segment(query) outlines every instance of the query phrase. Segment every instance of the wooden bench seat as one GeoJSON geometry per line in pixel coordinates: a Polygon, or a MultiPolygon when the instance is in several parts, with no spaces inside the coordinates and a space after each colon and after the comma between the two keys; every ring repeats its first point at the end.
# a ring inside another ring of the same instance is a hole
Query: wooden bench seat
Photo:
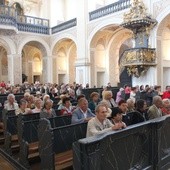
{"type": "Polygon", "coordinates": [[[70,167],[73,165],[73,157],[72,146],[73,142],[85,137],[86,135],[87,123],[85,123],[70,125],[60,127],[52,128],[51,127],[50,121],[46,119],[41,119],[40,122],[38,130],[39,140],[39,147],[41,162],[41,170],[53,169],[58,170],[59,170],[70,167]]]}
{"type": "Polygon", "coordinates": [[[35,143],[31,143],[27,146],[29,146],[28,154],[31,155],[29,154],[37,153],[38,152],[38,148],[39,142],[33,142],[35,143]]]}
{"type": "Polygon", "coordinates": [[[20,116],[18,120],[18,134],[20,147],[19,160],[19,161],[24,167],[29,169],[30,167],[30,163],[28,162],[32,159],[39,157],[39,148],[38,135],[37,128],[38,130],[39,119],[31,120],[27,121],[23,121],[22,116],[20,116]]]}
{"type": "Polygon", "coordinates": [[[11,138],[11,149],[13,153],[14,151],[17,152],[19,151],[19,146],[18,139],[18,135],[12,135],[11,138]]]}
{"type": "Polygon", "coordinates": [[[71,150],[57,154],[55,154],[55,166],[58,166],[70,163],[71,166],[73,162],[73,151],[71,150]]]}
{"type": "MultiPolygon", "coordinates": [[[[18,144],[17,127],[17,118],[18,118],[15,114],[15,110],[12,110],[8,111],[5,109],[3,109],[2,114],[3,120],[4,136],[5,137],[4,146],[5,151],[10,155],[12,155],[13,148],[14,150],[15,148],[15,152],[17,148],[19,148],[18,144]]],[[[19,149],[18,150],[19,152],[19,149]]]]}

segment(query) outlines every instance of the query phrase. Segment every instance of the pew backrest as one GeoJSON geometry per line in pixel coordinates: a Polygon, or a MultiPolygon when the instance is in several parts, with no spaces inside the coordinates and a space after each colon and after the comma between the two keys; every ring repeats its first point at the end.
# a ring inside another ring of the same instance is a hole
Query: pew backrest
{"type": "Polygon", "coordinates": [[[24,141],[28,142],[29,143],[37,142],[38,140],[38,131],[39,119],[30,120],[26,121],[22,119],[23,117],[19,115],[18,120],[18,134],[19,142],[24,141]]]}
{"type": "Polygon", "coordinates": [[[8,134],[13,135],[17,134],[17,120],[18,116],[15,115],[15,110],[12,110],[8,111],[5,109],[3,109],[2,112],[2,114],[4,126],[5,133],[10,133],[8,134]]]}
{"type": "Polygon", "coordinates": [[[72,149],[72,143],[78,140],[86,137],[87,123],[80,123],[82,124],[66,125],[68,126],[59,127],[51,129],[52,132],[54,137],[54,144],[53,142],[54,151],[57,155],[57,153],[61,153],[72,149]]]}
{"type": "MultiPolygon", "coordinates": [[[[51,128],[51,126],[50,121],[44,118],[39,120],[41,121],[40,122],[38,130],[39,142],[39,150],[41,161],[41,168],[42,170],[49,169],[55,169],[55,156],[57,156],[59,154],[63,155],[68,151],[72,150],[72,143],[86,136],[87,123],[77,124],[59,127],[55,128],[51,128]]],[[[67,154],[66,158],[62,157],[62,162],[66,162],[63,160],[68,159],[67,154]]]]}
{"type": "Polygon", "coordinates": [[[73,144],[73,169],[84,170],[113,169],[119,169],[123,170],[130,169],[144,169],[151,168],[152,170],[152,166],[151,153],[152,153],[150,144],[153,142],[151,137],[152,131],[149,124],[146,123],[142,125],[132,126],[127,128],[119,131],[108,132],[104,134],[82,139],[78,141],[73,144]]]}
{"type": "Polygon", "coordinates": [[[20,116],[22,116],[22,120],[25,121],[29,121],[33,120],[40,119],[40,113],[33,113],[29,114],[24,114],[20,116]]]}
{"type": "Polygon", "coordinates": [[[50,124],[51,122],[51,127],[53,128],[63,126],[70,125],[71,123],[71,119],[72,115],[64,115],[62,116],[58,116],[50,118],[49,117],[50,124]]]}

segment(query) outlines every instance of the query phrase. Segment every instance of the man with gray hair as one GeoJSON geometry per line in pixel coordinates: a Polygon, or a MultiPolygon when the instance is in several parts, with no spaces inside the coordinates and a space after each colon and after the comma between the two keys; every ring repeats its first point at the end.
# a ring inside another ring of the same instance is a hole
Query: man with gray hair
{"type": "Polygon", "coordinates": [[[162,116],[162,112],[160,108],[162,107],[163,101],[162,103],[162,98],[159,96],[154,96],[153,99],[153,105],[151,106],[150,107],[148,111],[148,118],[151,119],[157,118],[162,116]]]}
{"type": "Polygon", "coordinates": [[[97,106],[95,110],[96,116],[90,120],[89,121],[87,126],[87,130],[86,137],[89,137],[105,133],[111,131],[121,129],[124,127],[124,123],[120,122],[121,123],[117,123],[114,125],[112,124],[109,119],[106,118],[108,110],[107,106],[104,104],[101,104],[97,105],[97,106]]]}

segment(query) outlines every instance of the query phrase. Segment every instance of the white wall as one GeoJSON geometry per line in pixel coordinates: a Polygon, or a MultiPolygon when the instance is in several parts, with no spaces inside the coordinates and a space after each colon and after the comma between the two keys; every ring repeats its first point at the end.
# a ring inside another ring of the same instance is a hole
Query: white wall
{"type": "Polygon", "coordinates": [[[51,0],[51,9],[50,13],[51,27],[55,26],[61,23],[77,17],[77,4],[76,0],[51,0]]]}
{"type": "Polygon", "coordinates": [[[113,3],[119,1],[117,0],[88,0],[89,7],[88,8],[89,13],[90,12],[97,9],[105,6],[113,3]]]}
{"type": "Polygon", "coordinates": [[[164,68],[163,69],[163,89],[162,87],[163,91],[167,85],[170,85],[170,75],[169,77],[170,73],[170,68],[166,67],[164,68]]]}
{"type": "Polygon", "coordinates": [[[78,13],[77,15],[77,7],[78,9],[77,3],[78,5],[77,0],[65,0],[65,19],[66,21],[77,17],[78,13]]]}
{"type": "MultiPolygon", "coordinates": [[[[146,74],[145,75],[138,77],[140,78],[133,77],[132,80],[132,86],[133,86],[140,85],[138,86],[143,85],[147,85],[147,84],[152,86],[157,85],[156,82],[157,82],[156,79],[156,68],[154,67],[150,67],[146,74]]],[[[157,75],[160,76],[162,75],[157,75]]]]}
{"type": "Polygon", "coordinates": [[[55,26],[60,22],[58,21],[63,21],[65,20],[64,13],[65,12],[64,5],[64,0],[56,0],[58,1],[54,0],[51,0],[51,4],[50,9],[51,7],[50,16],[51,27],[55,26]]]}

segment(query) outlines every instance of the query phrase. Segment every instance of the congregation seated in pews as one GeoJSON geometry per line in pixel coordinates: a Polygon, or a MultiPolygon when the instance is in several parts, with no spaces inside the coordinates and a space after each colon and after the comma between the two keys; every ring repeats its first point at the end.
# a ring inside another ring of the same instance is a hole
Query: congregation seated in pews
{"type": "MultiPolygon", "coordinates": [[[[124,129],[126,124],[128,126],[149,120],[147,113],[152,112],[151,108],[148,112],[147,102],[144,100],[136,100],[136,103],[130,103],[131,99],[126,100],[116,103],[111,91],[106,91],[102,93],[104,94],[103,100],[99,99],[99,95],[97,92],[93,93],[97,96],[93,101],[92,113],[88,107],[88,101],[84,95],[77,101],[74,100],[76,107],[71,103],[69,97],[65,95],[62,101],[62,109],[57,111],[59,98],[50,99],[49,95],[43,95],[47,97],[36,96],[22,97],[19,103],[19,107],[12,111],[15,115],[11,115],[6,112],[6,117],[8,114],[7,122],[8,126],[5,125],[4,129],[6,137],[5,146],[6,152],[13,154],[12,142],[8,140],[12,140],[11,136],[17,136],[14,143],[20,147],[19,162],[29,169],[31,157],[33,158],[40,157],[41,161],[41,167],[45,169],[52,168],[60,169],[71,166],[73,164],[72,143],[80,139],[96,134],[105,133],[105,134],[110,133],[111,129],[115,130],[124,129]],[[87,124],[95,124],[95,129],[97,125],[97,131],[90,130],[87,124]],[[106,110],[102,111],[96,107],[101,105],[97,101],[101,100],[101,104],[106,110]],[[96,117],[100,114],[104,121],[96,121],[96,117]],[[41,125],[44,125],[44,128],[47,127],[43,132],[41,125]],[[50,161],[47,165],[44,160],[50,161]],[[43,149],[46,145],[48,149],[44,150],[43,149]],[[109,115],[109,119],[106,119],[107,115],[109,115]],[[88,136],[89,132],[92,133],[88,136]],[[6,134],[10,134],[8,137],[6,134]],[[125,124],[122,122],[125,121],[125,124]],[[47,118],[47,120],[43,119],[47,118]]],[[[156,99],[153,98],[153,107],[157,109],[159,114],[161,106],[157,105],[156,99]]],[[[168,109],[169,105],[164,104],[166,109],[168,109]]],[[[4,104],[4,108],[14,108],[16,107],[6,107],[4,104]]],[[[161,101],[159,101],[160,105],[161,105],[161,101]]]]}

